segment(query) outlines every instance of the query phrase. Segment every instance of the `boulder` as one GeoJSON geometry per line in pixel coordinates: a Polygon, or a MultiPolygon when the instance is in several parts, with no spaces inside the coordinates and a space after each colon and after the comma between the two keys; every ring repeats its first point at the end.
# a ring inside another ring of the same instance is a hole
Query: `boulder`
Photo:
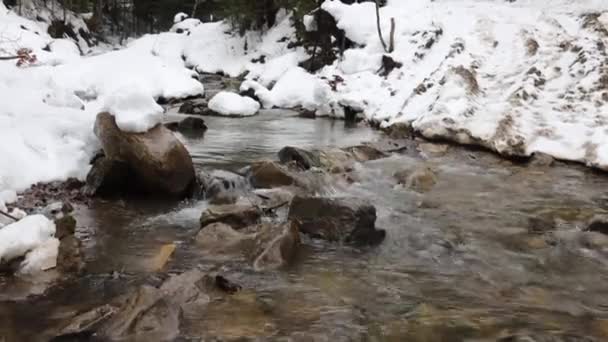
{"type": "Polygon", "coordinates": [[[299,223],[300,231],[313,237],[331,241],[337,241],[358,244],[376,244],[382,241],[386,234],[384,230],[375,229],[376,213],[375,207],[359,199],[353,198],[330,198],[295,196],[291,204],[288,218],[299,223]]]}
{"type": "Polygon", "coordinates": [[[201,228],[204,228],[213,223],[224,223],[235,229],[239,229],[256,224],[260,220],[261,212],[258,208],[250,204],[236,204],[232,205],[216,205],[208,207],[202,214],[200,220],[201,228]]]}
{"type": "Polygon", "coordinates": [[[249,171],[249,178],[253,187],[258,188],[272,188],[299,184],[295,176],[289,171],[275,162],[269,161],[262,161],[253,163],[249,171]]]}
{"type": "Polygon", "coordinates": [[[130,180],[140,193],[169,196],[179,198],[184,197],[190,193],[195,182],[195,172],[191,157],[182,143],[167,129],[162,125],[158,125],[144,133],[129,133],[121,131],[116,124],[114,116],[106,112],[98,114],[95,124],[95,133],[101,142],[106,158],[112,161],[119,161],[127,165],[133,176],[130,180]]]}

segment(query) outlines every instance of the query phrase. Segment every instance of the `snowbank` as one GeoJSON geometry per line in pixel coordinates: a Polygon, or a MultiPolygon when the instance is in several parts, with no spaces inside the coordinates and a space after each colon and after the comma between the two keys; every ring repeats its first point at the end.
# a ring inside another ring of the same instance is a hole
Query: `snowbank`
{"type": "MultiPolygon", "coordinates": [[[[331,94],[330,106],[347,105],[362,110],[368,119],[379,121],[386,125],[398,122],[406,122],[423,135],[430,138],[447,138],[460,143],[482,145],[503,154],[522,155],[543,152],[562,159],[573,160],[608,169],[608,133],[606,116],[608,112],[608,63],[605,58],[608,35],[601,21],[607,16],[605,2],[598,0],[569,1],[563,0],[539,1],[525,0],[512,3],[500,1],[411,1],[389,0],[388,5],[381,9],[382,29],[388,43],[391,17],[396,19],[395,51],[388,55],[403,66],[381,77],[383,48],[378,37],[373,2],[347,5],[337,1],[327,1],[321,6],[336,18],[338,27],[345,30],[347,37],[360,46],[345,52],[343,58],[322,70],[317,76],[330,79],[338,74],[342,80],[331,94]]],[[[340,112],[334,106],[326,115],[340,112]]]]}
{"type": "Polygon", "coordinates": [[[6,226],[0,229],[0,262],[6,262],[22,256],[25,256],[21,271],[27,273],[46,270],[55,266],[59,245],[59,241],[53,237],[55,233],[55,224],[42,215],[34,215],[26,217],[15,223],[6,226]]]}
{"type": "Polygon", "coordinates": [[[218,114],[226,116],[251,116],[256,115],[260,108],[260,104],[256,101],[248,97],[240,96],[239,94],[223,91],[213,97],[209,102],[208,107],[213,111],[218,114]]]}

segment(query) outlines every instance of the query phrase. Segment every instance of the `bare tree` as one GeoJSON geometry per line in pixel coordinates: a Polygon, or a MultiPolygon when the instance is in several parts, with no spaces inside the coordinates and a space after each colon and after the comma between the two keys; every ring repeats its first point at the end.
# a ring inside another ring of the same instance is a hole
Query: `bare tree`
{"type": "Polygon", "coordinates": [[[391,18],[391,24],[390,39],[388,47],[383,36],[381,27],[380,8],[380,0],[375,0],[376,15],[377,23],[377,29],[380,41],[383,47],[385,52],[390,53],[394,51],[394,40],[395,26],[395,22],[394,18],[391,18]]]}

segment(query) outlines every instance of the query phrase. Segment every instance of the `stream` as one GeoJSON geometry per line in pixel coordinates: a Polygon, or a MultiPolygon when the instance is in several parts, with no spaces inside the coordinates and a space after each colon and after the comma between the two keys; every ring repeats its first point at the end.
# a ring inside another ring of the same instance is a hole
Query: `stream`
{"type": "MultiPolygon", "coordinates": [[[[201,254],[192,240],[198,231],[200,214],[209,204],[205,201],[188,201],[170,205],[153,201],[93,201],[90,207],[77,207],[77,235],[85,245],[86,274],[44,291],[44,284],[26,279],[0,278],[0,341],[45,341],[45,331],[73,314],[90,309],[159,276],[150,263],[163,244],[174,243],[178,246],[165,271],[175,274],[195,267],[221,273],[243,287],[242,291],[208,307],[207,311],[183,317],[179,341],[413,341],[608,341],[608,237],[582,230],[593,216],[608,212],[608,177],[583,167],[558,163],[551,167],[536,167],[512,162],[483,151],[413,141],[407,152],[357,165],[351,173],[351,182],[337,181],[324,191],[334,196],[352,196],[368,199],[378,210],[377,227],[387,230],[387,238],[378,246],[359,249],[306,239],[294,265],[282,271],[256,272],[247,265],[229,260],[219,261],[201,254]],[[427,165],[436,171],[438,182],[429,192],[419,193],[398,185],[393,175],[400,170],[418,165],[427,165]],[[548,217],[556,222],[554,230],[530,231],[530,222],[539,217],[548,217]]],[[[288,112],[268,111],[253,117],[239,119],[204,117],[209,128],[204,137],[182,137],[199,170],[237,170],[253,161],[266,158],[276,159],[276,152],[286,145],[309,148],[343,147],[386,139],[379,133],[362,124],[348,128],[342,121],[302,119],[288,112]]]]}

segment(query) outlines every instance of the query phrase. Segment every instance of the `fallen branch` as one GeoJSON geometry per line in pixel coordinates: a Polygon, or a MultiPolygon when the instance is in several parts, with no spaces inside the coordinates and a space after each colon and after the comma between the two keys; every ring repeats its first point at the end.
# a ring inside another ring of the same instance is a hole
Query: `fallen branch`
{"type": "Polygon", "coordinates": [[[19,219],[1,210],[0,211],[0,215],[4,216],[15,221],[15,222],[19,221],[19,219]]]}
{"type": "Polygon", "coordinates": [[[0,60],[11,60],[18,59],[21,57],[19,56],[0,56],[0,60]]]}

